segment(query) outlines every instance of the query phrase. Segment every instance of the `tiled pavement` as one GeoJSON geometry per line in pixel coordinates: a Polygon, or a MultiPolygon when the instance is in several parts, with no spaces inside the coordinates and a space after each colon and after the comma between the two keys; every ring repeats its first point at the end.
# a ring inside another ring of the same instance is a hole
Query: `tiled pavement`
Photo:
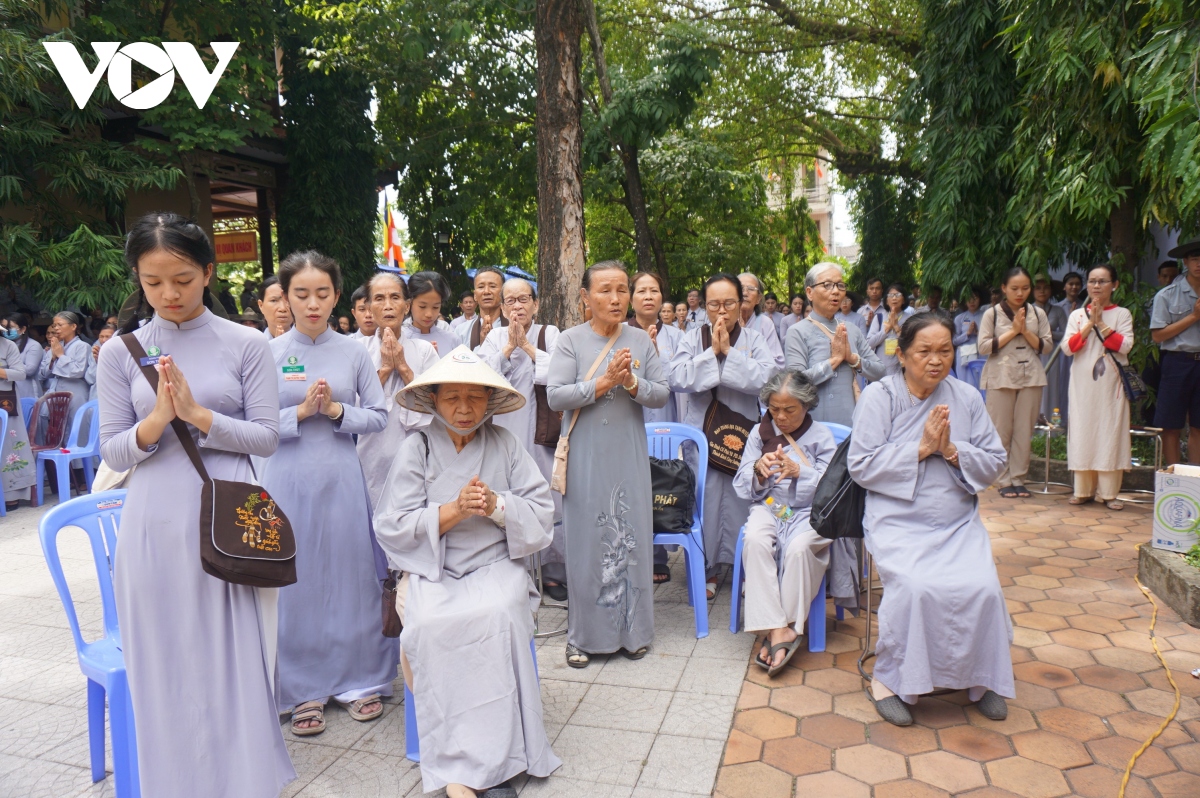
{"type": "MultiPolygon", "coordinates": [[[[720,596],[712,612],[713,634],[697,641],[678,563],[673,564],[676,580],[655,590],[656,639],[651,653],[636,663],[619,656],[595,658],[589,669],[575,670],[566,667],[563,636],[539,641],[538,655],[546,722],[553,746],[565,765],[550,778],[520,783],[522,796],[596,796],[606,798],[708,796],[712,790],[742,683],[752,638],[727,633],[728,597],[720,596]]],[[[91,784],[88,762],[85,682],[78,669],[66,619],[43,559],[35,528],[42,511],[25,507],[0,519],[0,798],[113,796],[113,779],[91,784]]],[[[340,707],[327,709],[327,731],[320,736],[299,739],[284,731],[299,776],[284,795],[314,798],[421,796],[419,769],[404,757],[402,682],[398,679],[382,718],[367,725],[353,721],[340,707]]],[[[87,640],[100,635],[100,611],[91,556],[83,534],[67,531],[60,538],[60,549],[87,640]]],[[[562,610],[542,610],[543,630],[563,624],[562,610]]]]}
{"type": "MultiPolygon", "coordinates": [[[[539,642],[539,662],[548,731],[565,766],[550,779],[521,784],[522,796],[700,796],[715,791],[724,798],[825,795],[837,798],[931,798],[946,795],[1115,798],[1125,761],[1170,710],[1172,695],[1146,637],[1151,606],[1133,583],[1137,544],[1149,539],[1149,514],[1143,509],[1071,508],[1060,498],[1007,502],[988,491],[983,507],[1017,630],[1013,649],[1019,692],[1004,723],[986,721],[957,694],[922,700],[914,727],[897,730],[878,719],[862,691],[855,667],[864,628],[862,619],[832,623],[826,654],[797,653],[791,668],[772,682],[750,662],[751,636],[728,634],[728,593],[723,590],[710,614],[711,637],[696,641],[677,562],[675,581],[656,590],[656,644],[644,661],[600,657],[585,671],[565,667],[562,636],[539,642]]],[[[37,510],[23,509],[0,520],[0,796],[112,795],[112,778],[93,786],[88,776],[84,692],[61,607],[48,577],[36,537],[37,510]]],[[[354,723],[341,709],[330,709],[326,734],[302,740],[285,735],[300,777],[285,794],[303,796],[420,796],[419,772],[404,757],[403,713],[398,698],[386,704],[384,718],[371,724],[354,723]]],[[[1200,665],[1200,634],[1162,607],[1157,636],[1185,697],[1177,720],[1143,757],[1127,790],[1129,798],[1200,797],[1200,682],[1187,673],[1200,665]]],[[[65,566],[78,595],[87,632],[98,631],[99,613],[90,558],[80,537],[64,537],[65,566]]],[[[561,611],[544,610],[543,629],[561,622],[561,611]]]]}
{"type": "MultiPolygon", "coordinates": [[[[772,681],[757,667],[749,666],[716,785],[716,795],[726,798],[772,798],[795,795],[846,798],[934,798],[957,795],[985,798],[1082,796],[1086,798],[1116,798],[1125,764],[1170,712],[1174,696],[1147,637],[1152,606],[1136,585],[1137,545],[1149,540],[1150,514],[1141,506],[1114,513],[1100,506],[1070,507],[1062,496],[1011,502],[988,490],[981,502],[1016,633],[1012,651],[1018,691],[1005,722],[985,720],[960,692],[919,701],[914,725],[903,730],[881,721],[865,695],[856,668],[866,624],[862,618],[837,623],[824,654],[797,653],[790,667],[772,681]]],[[[1125,793],[1130,798],[1197,798],[1200,794],[1200,684],[1189,672],[1200,665],[1200,631],[1181,623],[1175,613],[1160,604],[1156,632],[1159,644],[1183,695],[1177,718],[1139,761],[1125,793]]]]}

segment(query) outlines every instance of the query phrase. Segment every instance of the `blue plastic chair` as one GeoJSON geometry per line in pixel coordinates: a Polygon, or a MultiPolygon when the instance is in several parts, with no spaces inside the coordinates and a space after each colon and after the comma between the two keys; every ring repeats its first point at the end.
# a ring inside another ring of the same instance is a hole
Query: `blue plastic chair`
{"type": "Polygon", "coordinates": [[[980,385],[982,371],[986,362],[986,358],[980,358],[965,364],[968,381],[980,390],[981,395],[986,399],[986,390],[977,387],[980,385]]]}
{"type": "Polygon", "coordinates": [[[708,603],[705,591],[705,556],[702,524],[705,484],[708,466],[708,449],[706,437],[700,430],[684,424],[664,422],[660,423],[645,423],[649,456],[660,459],[677,459],[681,457],[681,446],[686,442],[694,443],[698,450],[696,478],[696,493],[692,526],[689,533],[653,532],[653,542],[657,545],[680,545],[684,551],[688,601],[694,612],[697,638],[708,637],[708,603]]]}
{"type": "Polygon", "coordinates": [[[105,779],[105,699],[107,694],[110,722],[116,795],[120,798],[136,798],[140,796],[133,711],[121,646],[112,581],[112,571],[117,532],[126,490],[113,490],[79,497],[59,504],[44,515],[39,523],[39,534],[45,558],[68,618],[81,670],[87,678],[90,759],[93,783],[105,779]],[[64,527],[81,527],[90,540],[99,583],[105,635],[91,643],[83,640],[77,615],[58,552],[58,536],[64,527]]]}
{"type": "MultiPolygon", "coordinates": [[[[419,736],[415,711],[415,704],[413,696],[405,682],[404,697],[406,758],[413,762],[420,762],[419,736]]],[[[536,639],[531,639],[530,648],[535,670],[537,672],[536,639]]]]}
{"type": "Polygon", "coordinates": [[[55,465],[58,494],[60,504],[70,498],[70,463],[76,460],[82,460],[84,474],[89,491],[94,479],[94,472],[92,458],[100,456],[99,431],[99,415],[98,400],[92,400],[79,407],[74,416],[70,433],[63,448],[40,451],[37,456],[36,475],[37,498],[40,505],[43,501],[45,462],[52,461],[55,465]],[[87,441],[79,441],[83,419],[89,415],[90,410],[87,441]]]}
{"type": "Polygon", "coordinates": [[[21,415],[26,424],[28,424],[32,412],[37,400],[36,397],[21,397],[19,401],[21,411],[21,415]]]}
{"type": "MultiPolygon", "coordinates": [[[[823,576],[818,591],[810,606],[806,625],[809,651],[814,653],[823,652],[826,646],[826,577],[823,576]]],[[[740,631],[741,621],[740,614],[744,573],[742,563],[745,527],[741,526],[736,544],[732,578],[730,632],[735,634],[740,631]]],[[[824,424],[832,434],[836,445],[840,445],[851,433],[851,429],[847,426],[830,422],[819,422],[824,424]]],[[[840,621],[843,616],[843,608],[837,607],[836,616],[840,621]]]]}

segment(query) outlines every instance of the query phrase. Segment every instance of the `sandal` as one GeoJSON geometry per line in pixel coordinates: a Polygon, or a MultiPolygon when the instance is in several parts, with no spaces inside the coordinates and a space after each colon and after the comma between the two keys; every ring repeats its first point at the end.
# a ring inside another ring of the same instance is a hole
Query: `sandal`
{"type": "Polygon", "coordinates": [[[671,581],[671,574],[669,566],[666,564],[655,564],[653,567],[653,583],[656,585],[666,583],[671,581]]]}
{"type": "Polygon", "coordinates": [[[346,705],[347,711],[354,720],[362,722],[370,721],[380,717],[383,711],[383,706],[379,692],[372,695],[352,701],[346,705]],[[377,705],[377,709],[370,712],[364,712],[363,708],[372,704],[377,705]]]}
{"type": "Polygon", "coordinates": [[[799,647],[803,636],[799,635],[790,642],[776,644],[771,646],[768,653],[769,661],[773,663],[775,655],[778,651],[782,650],[786,652],[784,657],[778,665],[771,664],[768,670],[768,676],[773,676],[785,667],[799,647]]]}
{"type": "Polygon", "coordinates": [[[1030,498],[1031,494],[1027,488],[1023,485],[1013,485],[1012,488],[1016,491],[1014,495],[1018,498],[1030,498]]]}
{"type": "Polygon", "coordinates": [[[1004,498],[1018,498],[1019,493],[1015,485],[999,488],[999,495],[1004,498]]]}
{"type": "Polygon", "coordinates": [[[570,667],[579,669],[587,667],[590,663],[590,656],[586,653],[581,651],[569,643],[566,647],[566,659],[567,663],[570,667]]]}
{"type": "Polygon", "coordinates": [[[711,601],[715,599],[718,584],[715,578],[706,581],[705,583],[707,600],[711,601]]]}
{"type": "Polygon", "coordinates": [[[1123,500],[1118,499],[1114,499],[1106,502],[1107,508],[1111,510],[1118,511],[1123,510],[1125,504],[1123,500]]]}
{"type": "Polygon", "coordinates": [[[621,653],[627,658],[631,660],[639,660],[645,657],[648,651],[648,646],[644,646],[634,651],[630,651],[623,649],[621,653]]]}
{"type": "Polygon", "coordinates": [[[291,718],[291,729],[293,734],[297,736],[310,736],[322,733],[326,727],[323,711],[325,706],[319,701],[309,701],[299,705],[293,710],[291,718]],[[298,723],[313,720],[319,721],[316,726],[300,727],[298,723]]]}
{"type": "Polygon", "coordinates": [[[1092,497],[1073,496],[1068,500],[1068,504],[1076,506],[1080,506],[1093,501],[1092,497]]]}

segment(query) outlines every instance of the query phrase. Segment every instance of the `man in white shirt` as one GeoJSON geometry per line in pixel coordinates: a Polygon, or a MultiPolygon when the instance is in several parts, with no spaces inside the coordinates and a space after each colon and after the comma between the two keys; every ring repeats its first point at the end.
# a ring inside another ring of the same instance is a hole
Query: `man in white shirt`
{"type": "Polygon", "coordinates": [[[474,278],[474,298],[477,304],[478,314],[472,323],[460,325],[456,331],[462,344],[475,351],[495,326],[507,326],[508,322],[501,312],[502,302],[502,292],[505,276],[500,270],[494,267],[479,268],[474,278]]]}
{"type": "Polygon", "coordinates": [[[685,318],[685,323],[684,330],[689,331],[700,327],[707,323],[707,314],[700,306],[700,291],[693,289],[688,292],[687,297],[687,312],[685,318]]]}
{"type": "Polygon", "coordinates": [[[459,303],[462,314],[450,322],[450,329],[455,330],[463,324],[470,324],[475,321],[477,304],[474,297],[473,291],[464,291],[460,296],[459,303]]]}
{"type": "Polygon", "coordinates": [[[361,286],[353,292],[351,299],[352,303],[352,312],[356,325],[356,330],[348,336],[355,340],[374,337],[377,326],[373,319],[370,309],[366,286],[361,286]]]}
{"type": "Polygon", "coordinates": [[[867,301],[856,310],[864,319],[868,325],[875,314],[881,310],[886,313],[883,303],[884,286],[882,280],[876,276],[868,279],[866,287],[866,293],[867,301]]]}

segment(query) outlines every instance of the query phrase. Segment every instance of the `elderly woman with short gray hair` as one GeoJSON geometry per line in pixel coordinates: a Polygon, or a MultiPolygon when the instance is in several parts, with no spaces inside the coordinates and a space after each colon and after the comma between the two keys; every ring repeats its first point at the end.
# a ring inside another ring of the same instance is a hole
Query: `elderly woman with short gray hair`
{"type": "Polygon", "coordinates": [[[851,426],[855,401],[855,380],[860,375],[871,381],[883,378],[885,369],[872,348],[867,345],[866,336],[857,326],[836,322],[835,318],[846,291],[845,276],[840,266],[830,261],[813,265],[805,277],[805,291],[812,304],[812,315],[788,328],[784,343],[786,368],[803,372],[816,387],[821,406],[815,416],[816,420],[851,426]]]}
{"type": "Polygon", "coordinates": [[[761,388],[760,399],[768,410],[751,432],[733,485],[739,497],[753,502],[745,528],[742,558],[746,575],[745,629],[766,635],[754,661],[772,676],[785,666],[800,644],[804,621],[830,561],[829,540],[818,536],[809,523],[812,500],[818,484],[837,448],[832,435],[824,425],[814,421],[809,411],[818,406],[818,393],[811,380],[800,371],[790,370],[776,374],[761,388]]]}

